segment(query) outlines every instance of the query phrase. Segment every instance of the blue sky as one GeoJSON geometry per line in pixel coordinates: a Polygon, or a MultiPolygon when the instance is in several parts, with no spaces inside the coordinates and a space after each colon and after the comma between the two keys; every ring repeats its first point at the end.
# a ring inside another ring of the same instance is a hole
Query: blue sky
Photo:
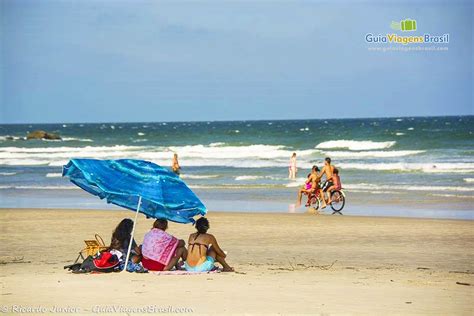
{"type": "Polygon", "coordinates": [[[1,40],[0,123],[96,122],[149,121],[295,119],[473,114],[473,6],[471,1],[382,1],[323,1],[245,1],[239,2],[203,1],[19,1],[1,0],[0,4],[1,40]],[[392,33],[390,22],[414,17],[418,23],[418,30],[407,35],[450,33],[449,51],[437,52],[370,52],[364,38],[366,33],[381,34],[392,33]]]}

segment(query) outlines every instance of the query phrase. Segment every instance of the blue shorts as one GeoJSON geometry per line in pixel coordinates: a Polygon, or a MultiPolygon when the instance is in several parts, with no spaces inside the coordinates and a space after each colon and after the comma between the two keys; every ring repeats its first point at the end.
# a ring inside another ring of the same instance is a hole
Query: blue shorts
{"type": "Polygon", "coordinates": [[[213,257],[207,256],[205,261],[199,265],[197,266],[189,266],[186,260],[184,266],[187,271],[196,272],[207,272],[212,270],[215,268],[214,264],[215,260],[213,257]]]}

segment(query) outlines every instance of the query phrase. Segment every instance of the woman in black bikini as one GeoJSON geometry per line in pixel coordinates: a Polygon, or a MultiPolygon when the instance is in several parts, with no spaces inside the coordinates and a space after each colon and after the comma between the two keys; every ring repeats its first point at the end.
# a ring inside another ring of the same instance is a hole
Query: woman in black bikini
{"type": "Polygon", "coordinates": [[[224,252],[219,246],[215,237],[207,232],[209,228],[209,221],[203,217],[196,221],[195,227],[196,225],[197,232],[190,235],[188,242],[188,255],[184,266],[187,271],[202,272],[211,271],[215,267],[214,265],[215,261],[219,262],[223,267],[223,272],[231,272],[235,270],[225,262],[226,255],[224,252]]]}

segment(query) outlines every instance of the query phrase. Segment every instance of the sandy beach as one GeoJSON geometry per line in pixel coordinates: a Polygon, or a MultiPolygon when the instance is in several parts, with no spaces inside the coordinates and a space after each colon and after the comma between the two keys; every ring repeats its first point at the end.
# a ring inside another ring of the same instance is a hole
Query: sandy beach
{"type": "MultiPolygon", "coordinates": [[[[84,241],[99,233],[108,242],[111,232],[120,219],[134,215],[126,211],[19,209],[2,209],[0,213],[1,231],[0,267],[1,299],[2,310],[12,312],[41,307],[49,312],[58,310],[88,313],[119,311],[124,314],[144,310],[139,308],[171,308],[176,311],[200,314],[244,313],[249,314],[382,314],[443,314],[472,315],[474,311],[474,223],[470,221],[334,216],[318,216],[306,214],[274,214],[224,213],[210,212],[211,232],[217,236],[222,246],[228,253],[228,261],[238,273],[220,273],[197,275],[167,275],[124,273],[77,275],[64,271],[63,266],[73,262],[84,241]]],[[[169,232],[184,239],[193,230],[193,226],[171,223],[169,232]]],[[[153,222],[140,215],[135,238],[140,241],[153,222]]]]}

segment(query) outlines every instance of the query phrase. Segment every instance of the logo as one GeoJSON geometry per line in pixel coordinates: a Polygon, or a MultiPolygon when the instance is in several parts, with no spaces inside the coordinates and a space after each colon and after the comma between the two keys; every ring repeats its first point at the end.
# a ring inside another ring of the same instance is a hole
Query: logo
{"type": "Polygon", "coordinates": [[[404,32],[411,31],[416,31],[417,27],[417,25],[416,20],[412,19],[406,19],[399,22],[394,22],[393,20],[390,26],[393,30],[400,30],[404,32]]]}
{"type": "MultiPolygon", "coordinates": [[[[440,35],[433,35],[429,33],[426,33],[418,35],[405,36],[397,34],[392,32],[393,33],[380,34],[368,33],[365,35],[365,39],[366,43],[373,44],[393,44],[397,45],[399,44],[403,45],[420,44],[449,44],[449,33],[444,34],[440,35]]],[[[407,18],[399,22],[391,21],[390,28],[396,31],[407,32],[417,32],[417,22],[415,19],[407,18]]]]}

